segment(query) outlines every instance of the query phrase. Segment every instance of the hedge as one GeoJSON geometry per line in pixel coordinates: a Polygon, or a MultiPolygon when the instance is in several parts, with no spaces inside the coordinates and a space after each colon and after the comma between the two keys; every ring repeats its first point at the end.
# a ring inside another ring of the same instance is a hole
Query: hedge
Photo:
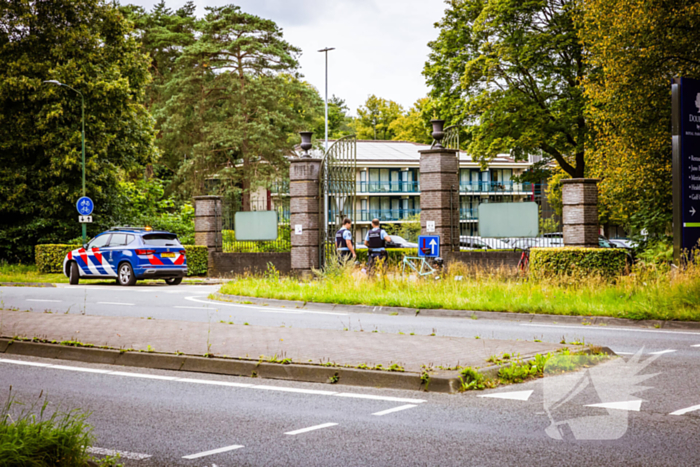
{"type": "MultiPolygon", "coordinates": [[[[43,244],[35,246],[35,260],[37,268],[40,273],[63,273],[62,267],[64,258],[68,252],[80,247],[80,245],[56,244],[43,244]]],[[[188,276],[206,275],[208,268],[208,252],[206,246],[184,245],[186,252],[188,271],[188,276]]]]}
{"type": "MultiPolygon", "coordinates": [[[[409,256],[414,257],[418,256],[418,249],[386,249],[388,257],[387,263],[393,265],[400,265],[402,261],[404,256],[409,256]]],[[[368,249],[356,249],[357,256],[357,260],[361,262],[367,262],[368,254],[368,249]]]]}
{"type": "Polygon", "coordinates": [[[533,248],[530,252],[530,273],[537,277],[544,277],[556,275],[571,275],[586,276],[595,275],[607,277],[615,277],[624,273],[628,258],[625,250],[614,248],[591,248],[563,247],[561,248],[533,248]]]}

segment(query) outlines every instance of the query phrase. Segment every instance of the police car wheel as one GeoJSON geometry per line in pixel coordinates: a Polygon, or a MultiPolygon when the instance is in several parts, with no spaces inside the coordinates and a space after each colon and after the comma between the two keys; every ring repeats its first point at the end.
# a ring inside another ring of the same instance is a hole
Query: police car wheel
{"type": "Polygon", "coordinates": [[[178,278],[169,278],[165,279],[166,284],[171,285],[178,285],[182,282],[182,278],[180,277],[176,277],[178,278]]]}
{"type": "Polygon", "coordinates": [[[129,263],[122,263],[119,267],[118,271],[118,275],[117,279],[120,285],[126,286],[130,286],[136,284],[136,279],[132,268],[129,263]]]}
{"type": "Polygon", "coordinates": [[[77,285],[79,282],[79,272],[77,263],[73,261],[73,262],[70,263],[69,272],[69,283],[72,285],[77,285]]]}

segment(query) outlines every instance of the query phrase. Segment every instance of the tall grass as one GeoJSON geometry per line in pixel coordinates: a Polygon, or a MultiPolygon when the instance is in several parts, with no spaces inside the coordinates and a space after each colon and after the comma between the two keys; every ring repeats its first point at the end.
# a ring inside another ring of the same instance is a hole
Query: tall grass
{"type": "Polygon", "coordinates": [[[68,283],[68,278],[62,274],[44,274],[37,271],[36,265],[10,264],[4,262],[0,262],[0,282],[34,282],[57,283],[68,283]]]}
{"type": "Polygon", "coordinates": [[[599,277],[560,277],[536,279],[521,276],[515,268],[488,270],[458,265],[452,267],[438,280],[401,274],[398,269],[389,267],[385,273],[369,277],[351,265],[332,267],[330,271],[310,281],[266,276],[246,276],[225,284],[221,291],[226,294],[327,303],[406,307],[420,309],[452,309],[590,316],[608,316],[635,319],[700,320],[700,266],[694,265],[681,272],[667,267],[637,266],[627,275],[612,280],[599,277]]]}
{"type": "Polygon", "coordinates": [[[35,407],[26,408],[10,395],[0,414],[0,465],[5,467],[24,466],[40,467],[47,466],[84,467],[88,459],[86,450],[92,441],[91,427],[86,424],[87,415],[78,411],[62,412],[57,411],[48,416],[47,412],[48,402],[44,401],[35,415],[35,407]]]}

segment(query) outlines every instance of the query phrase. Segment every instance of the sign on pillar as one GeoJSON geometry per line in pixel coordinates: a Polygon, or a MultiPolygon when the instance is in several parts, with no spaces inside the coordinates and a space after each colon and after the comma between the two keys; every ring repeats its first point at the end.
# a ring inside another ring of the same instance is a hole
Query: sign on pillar
{"type": "Polygon", "coordinates": [[[691,253],[695,249],[699,247],[700,233],[700,81],[686,78],[675,78],[672,87],[672,119],[673,183],[674,258],[679,261],[683,252],[691,253]]]}

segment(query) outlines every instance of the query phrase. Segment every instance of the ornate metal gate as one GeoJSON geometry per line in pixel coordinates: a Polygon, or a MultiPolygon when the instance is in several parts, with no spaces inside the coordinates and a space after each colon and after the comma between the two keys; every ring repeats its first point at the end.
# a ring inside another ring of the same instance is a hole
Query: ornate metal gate
{"type": "Polygon", "coordinates": [[[356,169],[357,141],[354,134],[337,140],[328,150],[322,160],[320,177],[319,236],[319,264],[322,269],[335,255],[335,234],[342,226],[343,218],[348,217],[353,220],[353,240],[355,235],[356,187],[356,169]]]}

